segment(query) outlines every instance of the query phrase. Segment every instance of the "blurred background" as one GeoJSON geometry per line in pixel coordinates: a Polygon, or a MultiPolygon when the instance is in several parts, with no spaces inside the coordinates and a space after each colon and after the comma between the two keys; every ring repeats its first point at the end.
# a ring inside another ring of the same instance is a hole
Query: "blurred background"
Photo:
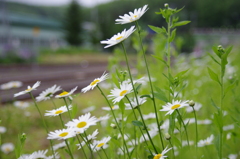
{"type": "Polygon", "coordinates": [[[145,4],[148,4],[150,9],[146,13],[140,20],[141,25],[148,35],[154,34],[149,30],[148,25],[160,26],[165,25],[164,18],[154,14],[167,2],[173,8],[184,8],[180,15],[180,20],[188,20],[192,21],[188,26],[182,27],[178,30],[178,35],[184,39],[180,52],[192,52],[204,47],[204,43],[214,42],[214,40],[220,40],[221,44],[226,44],[238,41],[240,22],[240,1],[236,0],[181,0],[183,1],[175,0],[153,0],[149,1],[145,0],[50,0],[0,0],[0,63],[16,63],[27,62],[34,59],[45,52],[61,51],[66,52],[78,47],[79,51],[82,50],[102,51],[102,47],[99,42],[102,40],[107,39],[131,25],[115,25],[115,20],[120,15],[141,7],[145,4]],[[208,38],[203,36],[208,34],[208,38]]]}
{"type": "MultiPolygon", "coordinates": [[[[38,90],[41,91],[57,83],[67,90],[79,84],[79,80],[84,80],[85,84],[91,81],[92,78],[86,81],[86,77],[95,77],[102,74],[106,67],[109,60],[109,55],[113,55],[114,50],[116,46],[107,49],[103,49],[104,45],[100,45],[100,41],[108,39],[125,28],[129,29],[132,24],[116,25],[115,21],[119,16],[134,10],[148,4],[149,10],[140,18],[139,23],[142,28],[148,54],[156,53],[156,49],[152,48],[154,32],[149,29],[148,25],[161,27],[166,25],[165,20],[161,16],[154,14],[163,8],[165,3],[169,3],[170,8],[184,8],[178,15],[180,20],[191,20],[190,24],[178,28],[177,37],[173,44],[178,53],[193,54],[197,57],[201,57],[215,45],[220,44],[224,46],[233,45],[238,46],[239,42],[240,29],[240,0],[234,0],[167,0],[80,0],[0,0],[0,84],[13,80],[18,80],[23,82],[25,87],[34,83],[38,80],[46,81],[45,86],[38,90]],[[90,68],[94,62],[94,67],[90,68]],[[58,65],[53,67],[52,64],[58,65]]],[[[0,91],[0,97],[3,101],[12,98],[12,92],[0,91]]],[[[134,51],[134,40],[128,43],[128,49],[131,54],[136,54],[136,48],[134,51]]],[[[154,41],[164,47],[164,37],[158,37],[158,41],[154,41]]]]}

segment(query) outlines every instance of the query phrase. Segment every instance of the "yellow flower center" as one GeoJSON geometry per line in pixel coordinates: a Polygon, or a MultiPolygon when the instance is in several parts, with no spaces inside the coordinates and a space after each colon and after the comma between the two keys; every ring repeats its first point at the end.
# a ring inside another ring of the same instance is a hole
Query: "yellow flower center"
{"type": "Polygon", "coordinates": [[[32,89],[33,88],[29,88],[24,91],[31,91],[32,89]]]}
{"type": "Polygon", "coordinates": [[[69,93],[65,91],[60,94],[58,95],[60,96],[67,95],[69,93]]]}
{"type": "Polygon", "coordinates": [[[127,92],[127,90],[122,90],[124,91],[120,92],[120,96],[122,96],[126,94],[127,92]]]}
{"type": "Polygon", "coordinates": [[[58,135],[61,137],[64,137],[68,135],[68,132],[64,132],[58,135]]]}
{"type": "Polygon", "coordinates": [[[101,143],[97,145],[97,147],[101,147],[105,144],[103,143],[101,143]]]}
{"type": "Polygon", "coordinates": [[[114,109],[116,107],[113,106],[110,108],[114,109]]]}
{"type": "Polygon", "coordinates": [[[55,114],[59,114],[63,112],[62,110],[59,110],[55,112],[55,114]]]}
{"type": "Polygon", "coordinates": [[[153,159],[160,159],[162,156],[162,154],[159,154],[155,155],[153,159]]]}
{"type": "Polygon", "coordinates": [[[134,15],[134,18],[138,17],[136,16],[138,15],[134,15]]]}
{"type": "Polygon", "coordinates": [[[175,109],[179,108],[181,105],[179,104],[177,104],[171,107],[172,110],[175,109]]]}
{"type": "Polygon", "coordinates": [[[97,79],[92,82],[91,83],[90,85],[92,86],[99,82],[100,80],[97,79]]]}
{"type": "Polygon", "coordinates": [[[82,128],[86,126],[88,124],[86,122],[82,121],[83,122],[79,122],[77,125],[78,128],[82,128]]]}
{"type": "Polygon", "coordinates": [[[119,40],[124,37],[122,36],[119,37],[115,39],[118,40],[119,40]]]}

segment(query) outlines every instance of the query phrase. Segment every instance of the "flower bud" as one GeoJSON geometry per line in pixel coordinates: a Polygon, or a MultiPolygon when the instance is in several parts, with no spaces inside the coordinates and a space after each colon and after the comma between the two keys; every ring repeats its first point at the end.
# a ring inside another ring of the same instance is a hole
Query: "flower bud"
{"type": "Polygon", "coordinates": [[[192,100],[191,100],[187,103],[189,103],[189,106],[194,107],[195,106],[195,102],[192,100]]]}
{"type": "Polygon", "coordinates": [[[111,123],[110,126],[114,129],[118,128],[117,127],[115,124],[111,123]]]}
{"type": "Polygon", "coordinates": [[[217,49],[218,49],[218,51],[222,54],[226,53],[225,52],[224,47],[223,49],[222,45],[219,45],[217,49]]]}
{"type": "Polygon", "coordinates": [[[166,141],[167,140],[170,140],[171,138],[170,134],[166,133],[165,136],[166,141]]]}
{"type": "Polygon", "coordinates": [[[168,3],[165,3],[164,5],[167,9],[169,7],[168,3]]]}

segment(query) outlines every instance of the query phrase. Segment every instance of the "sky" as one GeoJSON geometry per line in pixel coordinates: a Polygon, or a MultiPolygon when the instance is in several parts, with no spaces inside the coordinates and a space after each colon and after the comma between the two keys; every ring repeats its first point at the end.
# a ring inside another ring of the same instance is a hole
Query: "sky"
{"type": "MultiPolygon", "coordinates": [[[[9,0],[7,1],[11,1],[23,3],[36,5],[53,6],[63,5],[67,4],[72,1],[70,0],[9,0]]],[[[82,5],[88,7],[92,7],[96,5],[101,3],[105,3],[113,0],[76,0],[82,5]]]]}

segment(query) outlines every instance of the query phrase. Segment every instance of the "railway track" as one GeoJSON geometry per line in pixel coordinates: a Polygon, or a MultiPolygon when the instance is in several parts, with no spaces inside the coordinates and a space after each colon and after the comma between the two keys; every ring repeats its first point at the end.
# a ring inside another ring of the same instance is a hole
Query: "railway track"
{"type": "MultiPolygon", "coordinates": [[[[23,82],[23,86],[19,88],[15,88],[7,90],[0,90],[0,99],[1,103],[5,103],[13,100],[13,94],[22,91],[26,89],[28,85],[32,86],[36,81],[41,81],[41,85],[37,89],[32,92],[34,96],[38,96],[42,91],[54,85],[55,84],[59,86],[64,90],[69,91],[74,87],[79,86],[76,92],[80,92],[81,89],[89,84],[95,78],[101,76],[107,67],[107,63],[90,63],[87,65],[76,64],[54,65],[22,65],[0,66],[0,85],[7,82],[12,81],[19,81],[23,82]]],[[[24,95],[21,95],[14,100],[24,100],[29,98],[28,94],[24,95]]]]}

